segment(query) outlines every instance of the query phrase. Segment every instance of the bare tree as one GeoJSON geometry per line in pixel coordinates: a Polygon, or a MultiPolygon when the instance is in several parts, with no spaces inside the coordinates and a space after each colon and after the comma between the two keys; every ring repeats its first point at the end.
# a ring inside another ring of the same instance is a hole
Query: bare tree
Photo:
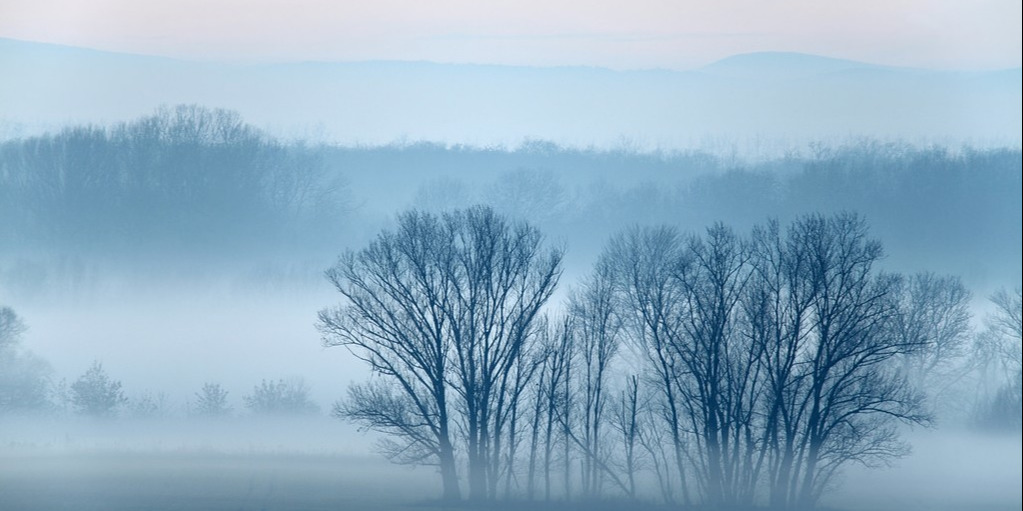
{"type": "Polygon", "coordinates": [[[799,388],[793,415],[799,426],[796,443],[796,462],[790,482],[790,503],[812,507],[830,479],[842,465],[851,462],[873,465],[906,453],[908,448],[899,439],[893,424],[895,420],[926,424],[930,417],[921,410],[922,398],[893,366],[898,356],[922,349],[922,341],[901,337],[892,323],[898,315],[898,277],[877,272],[873,265],[882,255],[881,243],[867,237],[867,227],[864,221],[851,213],[833,217],[809,216],[796,221],[789,230],[792,248],[802,252],[805,263],[799,276],[812,291],[806,324],[809,330],[797,358],[798,367],[792,385],[799,388]]]}
{"type": "Polygon", "coordinates": [[[192,407],[192,413],[197,416],[210,418],[217,417],[222,417],[228,415],[231,410],[227,400],[228,391],[218,383],[207,382],[203,384],[201,390],[195,394],[195,401],[192,407]]]}
{"type": "Polygon", "coordinates": [[[971,336],[969,304],[971,295],[959,278],[951,276],[939,276],[932,273],[919,273],[904,279],[900,296],[900,310],[895,319],[895,325],[905,342],[920,345],[918,349],[903,357],[903,366],[909,381],[923,391],[932,402],[932,407],[943,403],[947,409],[955,387],[961,384],[972,368],[966,361],[966,349],[971,336]]]}
{"type": "MultiPolygon", "coordinates": [[[[507,406],[502,405],[498,408],[506,410],[498,424],[502,426],[506,423],[508,431],[505,452],[501,452],[501,442],[496,442],[492,459],[492,478],[500,477],[502,471],[505,478],[505,498],[511,498],[513,482],[518,486],[516,467],[518,449],[524,442],[523,435],[528,431],[528,422],[524,422],[529,411],[530,387],[543,364],[541,358],[543,352],[538,343],[534,343],[525,355],[519,357],[511,378],[505,390],[507,406]]],[[[535,336],[540,336],[540,329],[547,329],[546,320],[537,322],[535,336]]],[[[494,481],[490,484],[495,488],[498,482],[494,481]]]]}
{"type": "Polygon", "coordinates": [[[455,391],[460,395],[467,442],[468,471],[470,498],[477,500],[494,496],[496,479],[486,476],[495,443],[500,442],[503,432],[502,418],[508,405],[503,399],[509,376],[525,351],[533,323],[556,287],[560,275],[561,251],[543,249],[541,232],[526,224],[513,225],[489,208],[472,208],[445,215],[445,223],[453,241],[446,273],[452,281],[452,306],[448,311],[448,324],[453,346],[455,391]]]}
{"type": "MultiPolygon", "coordinates": [[[[570,380],[574,351],[574,342],[572,321],[570,317],[565,317],[548,328],[542,339],[542,363],[534,396],[533,451],[537,451],[542,441],[542,464],[544,501],[551,501],[553,489],[553,471],[556,459],[559,436],[564,445],[563,463],[567,475],[570,469],[570,455],[567,437],[563,433],[571,423],[571,417],[569,411],[573,398],[570,380]]],[[[566,475],[564,492],[567,500],[570,491],[568,481],[570,477],[566,475]]],[[[533,480],[533,460],[537,455],[531,455],[529,480],[533,480]]]]}
{"type": "Polygon", "coordinates": [[[1002,288],[989,298],[995,308],[986,319],[986,328],[979,337],[975,351],[975,355],[986,372],[994,372],[995,376],[987,375],[997,386],[993,392],[987,392],[981,404],[980,417],[981,423],[988,427],[1020,429],[1023,424],[1020,417],[1023,404],[1023,345],[1023,294],[1018,286],[1011,291],[1002,288]]]}
{"type": "Polygon", "coordinates": [[[320,325],[327,346],[345,345],[385,380],[372,385],[352,387],[347,403],[338,404],[337,413],[397,437],[392,453],[416,453],[403,461],[421,462],[435,458],[440,465],[445,499],[460,497],[454,454],[456,425],[464,434],[470,499],[494,497],[501,464],[497,458],[526,380],[519,373],[521,358],[527,355],[538,313],[554,291],[560,274],[561,250],[544,249],[540,232],[527,224],[514,224],[483,206],[438,216],[413,210],[400,216],[397,232],[385,231],[365,250],[346,253],[326,275],[348,302],[339,308],[320,312],[320,325]]]}
{"type": "Polygon", "coordinates": [[[669,503],[677,502],[677,495],[680,489],[677,476],[674,468],[677,462],[673,458],[676,452],[674,448],[673,435],[667,432],[664,427],[667,411],[659,391],[654,393],[647,392],[642,402],[646,405],[639,410],[639,426],[637,432],[637,440],[644,451],[654,473],[662,501],[669,503]]]}
{"type": "Polygon", "coordinates": [[[690,237],[674,274],[684,305],[679,311],[683,333],[671,346],[684,368],[679,387],[686,417],[692,431],[702,493],[711,505],[750,504],[755,483],[748,462],[757,448],[751,433],[754,406],[759,384],[759,355],[737,331],[739,304],[749,277],[748,251],[743,242],[728,228],[720,224],[708,229],[704,237],[690,237]]]}
{"type": "Polygon", "coordinates": [[[793,238],[786,239],[778,222],[772,221],[754,229],[751,247],[753,254],[753,276],[743,303],[746,334],[761,355],[761,362],[764,366],[765,395],[760,406],[762,421],[762,448],[757,463],[761,466],[767,462],[768,503],[774,508],[783,508],[789,504],[791,482],[797,461],[797,440],[800,424],[798,410],[801,356],[811,330],[807,327],[809,311],[813,297],[813,286],[802,278],[808,261],[806,251],[800,249],[793,238]]]}
{"type": "Polygon", "coordinates": [[[171,404],[166,393],[162,392],[155,392],[145,391],[135,395],[128,399],[126,408],[127,416],[136,419],[157,419],[169,417],[173,412],[171,404]]]}
{"type": "Polygon", "coordinates": [[[578,374],[582,432],[579,436],[583,455],[581,474],[581,490],[584,495],[594,497],[600,494],[602,480],[610,453],[605,443],[603,426],[608,399],[607,385],[613,360],[618,350],[622,331],[621,320],[615,305],[615,294],[613,276],[607,263],[598,263],[597,268],[571,298],[570,308],[576,333],[575,347],[578,352],[578,374]]]}
{"type": "Polygon", "coordinates": [[[621,436],[622,454],[622,460],[620,470],[624,472],[628,484],[626,494],[631,499],[638,498],[636,477],[641,465],[639,454],[637,450],[641,429],[641,420],[640,411],[644,405],[640,398],[638,376],[632,375],[627,378],[626,387],[621,392],[621,397],[613,412],[612,419],[612,424],[621,436]]]}
{"type": "MultiPolygon", "coordinates": [[[[665,421],[656,428],[667,430],[670,439],[672,464],[671,471],[677,479],[683,503],[690,504],[686,448],[684,411],[679,386],[685,370],[676,347],[682,345],[684,298],[674,277],[682,258],[683,240],[680,234],[671,227],[655,228],[634,228],[612,238],[602,257],[614,277],[626,338],[645,360],[649,370],[646,375],[652,389],[656,389],[660,396],[652,405],[660,411],[656,415],[665,421]]],[[[673,493],[664,491],[665,497],[673,497],[673,493]]],[[[670,470],[664,465],[665,475],[670,470]]]]}
{"type": "Polygon", "coordinates": [[[526,499],[531,500],[535,499],[536,485],[536,475],[538,467],[541,433],[544,424],[545,398],[548,368],[550,363],[549,356],[553,344],[550,340],[551,334],[549,319],[545,316],[538,321],[539,337],[538,355],[539,359],[539,364],[536,369],[537,373],[536,377],[529,385],[530,391],[527,399],[531,400],[529,431],[529,450],[526,477],[526,499]]]}
{"type": "Polygon", "coordinates": [[[990,327],[1002,341],[999,346],[1009,370],[1019,372],[1022,365],[1020,344],[1023,339],[1023,301],[1023,292],[1019,286],[1010,291],[1003,288],[992,295],[990,299],[995,306],[995,312],[990,315],[988,320],[990,327]]]}
{"type": "Polygon", "coordinates": [[[452,407],[449,401],[449,360],[453,347],[448,325],[455,285],[447,271],[454,238],[438,217],[413,211],[400,216],[398,231],[384,231],[366,248],[358,252],[348,251],[327,273],[327,277],[345,299],[344,305],[318,313],[324,346],[345,346],[383,379],[366,385],[349,387],[347,400],[335,406],[335,414],[394,437],[385,453],[393,460],[412,463],[434,462],[439,465],[445,500],[458,500],[460,496],[455,457],[452,407]]]}
{"type": "Polygon", "coordinates": [[[496,177],[494,182],[485,190],[484,195],[488,203],[493,205],[497,211],[533,222],[546,224],[556,219],[565,212],[567,204],[567,194],[556,173],[538,169],[519,168],[515,170],[502,173],[496,177]]]}

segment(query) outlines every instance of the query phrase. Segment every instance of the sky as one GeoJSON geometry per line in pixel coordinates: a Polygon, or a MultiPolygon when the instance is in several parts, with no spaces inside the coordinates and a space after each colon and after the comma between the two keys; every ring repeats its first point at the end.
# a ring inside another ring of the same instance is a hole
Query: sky
{"type": "Polygon", "coordinates": [[[0,0],[0,37],[195,60],[254,62],[391,60],[539,66],[579,65],[624,69],[691,69],[734,54],[762,51],[794,51],[896,66],[969,70],[1012,68],[1021,66],[1021,2],[1017,0],[868,0],[846,1],[796,0],[600,0],[578,1],[552,0],[373,0],[183,0],[172,2],[121,0],[0,0]]]}

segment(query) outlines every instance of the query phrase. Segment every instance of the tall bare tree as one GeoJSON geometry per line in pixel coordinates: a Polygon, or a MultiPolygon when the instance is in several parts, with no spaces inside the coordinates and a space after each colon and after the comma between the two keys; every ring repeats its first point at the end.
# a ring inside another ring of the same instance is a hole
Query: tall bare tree
{"type": "Polygon", "coordinates": [[[365,250],[345,254],[327,276],[348,302],[340,307],[320,313],[320,325],[327,345],[346,345],[378,374],[384,376],[383,381],[350,389],[348,401],[339,405],[337,413],[397,437],[387,451],[396,459],[410,462],[439,461],[446,499],[460,497],[455,461],[455,429],[461,430],[465,441],[470,499],[483,499],[495,496],[501,462],[498,458],[517,398],[525,384],[518,370],[534,333],[534,323],[560,279],[561,250],[544,248],[541,232],[525,223],[512,223],[489,208],[477,207],[437,216],[414,211],[400,215],[397,232],[385,231],[365,250]]]}
{"type": "Polygon", "coordinates": [[[760,407],[762,419],[762,449],[758,457],[758,465],[762,466],[766,461],[768,500],[771,507],[780,509],[788,505],[794,468],[797,463],[797,440],[800,424],[797,403],[799,399],[801,356],[809,335],[808,317],[813,295],[813,286],[802,278],[808,261],[804,250],[800,250],[794,239],[787,239],[777,221],[771,221],[754,229],[751,243],[753,274],[743,305],[746,334],[761,355],[761,362],[764,366],[765,394],[760,407]]]}
{"type": "Polygon", "coordinates": [[[997,386],[993,394],[987,393],[981,407],[981,420],[986,426],[1002,428],[1007,427],[1018,430],[1023,426],[1020,413],[1023,407],[1023,333],[1023,294],[1018,285],[1011,291],[1002,287],[989,298],[995,309],[986,318],[986,328],[979,337],[975,356],[980,358],[986,373],[995,373],[985,375],[995,382],[997,386]]]}
{"type": "MultiPolygon", "coordinates": [[[[544,501],[551,501],[554,487],[553,470],[555,465],[559,438],[564,442],[563,461],[567,475],[569,468],[569,446],[567,437],[563,433],[571,424],[570,408],[573,401],[571,376],[574,354],[573,319],[569,316],[549,323],[542,337],[541,352],[541,364],[533,396],[534,406],[532,441],[527,489],[527,496],[531,498],[535,495],[535,477],[537,471],[542,472],[544,501]],[[538,462],[541,466],[539,470],[534,467],[538,462]]],[[[569,489],[566,476],[565,495],[567,500],[569,489]]]]}
{"type": "Polygon", "coordinates": [[[968,342],[971,336],[969,303],[972,296],[959,278],[952,276],[941,276],[927,272],[912,275],[904,279],[900,295],[900,310],[895,319],[896,328],[905,341],[920,345],[920,349],[915,350],[903,358],[903,366],[909,381],[923,391],[930,401],[931,407],[937,410],[938,405],[948,410],[954,387],[961,384],[972,368],[966,361],[968,342]]]}
{"type": "Polygon", "coordinates": [[[357,357],[366,362],[379,379],[363,385],[349,387],[348,398],[335,407],[334,413],[391,436],[382,447],[389,459],[408,463],[438,463],[443,485],[443,499],[460,499],[455,453],[454,428],[448,381],[451,375],[449,364],[453,347],[448,325],[455,289],[447,270],[454,240],[453,235],[438,217],[412,211],[400,216],[397,231],[383,231],[366,249],[345,252],[326,276],[345,299],[342,305],[319,312],[319,324],[325,346],[346,346],[357,357]]]}
{"type": "Polygon", "coordinates": [[[621,319],[616,308],[613,276],[608,264],[601,262],[573,295],[570,302],[570,311],[576,331],[576,347],[579,362],[578,373],[582,434],[578,435],[582,452],[581,492],[590,497],[599,495],[603,476],[610,456],[605,440],[602,425],[607,421],[606,412],[609,391],[607,387],[611,374],[613,360],[617,353],[622,333],[621,319]]]}
{"type": "Polygon", "coordinates": [[[762,382],[760,356],[757,345],[748,343],[747,337],[740,335],[739,310],[750,275],[749,252],[745,242],[723,225],[719,224],[709,228],[704,236],[690,238],[675,277],[683,294],[685,306],[682,310],[683,337],[673,347],[686,368],[685,377],[681,379],[681,394],[693,435],[702,491],[708,502],[714,505],[751,504],[756,483],[751,463],[758,446],[753,430],[754,411],[762,382]]]}
{"type": "MultiPolygon", "coordinates": [[[[675,229],[668,227],[655,228],[633,228],[611,239],[602,257],[614,277],[626,338],[645,361],[649,370],[645,374],[652,388],[660,394],[651,404],[659,410],[655,415],[664,421],[657,428],[666,430],[670,439],[672,464],[663,466],[664,474],[673,473],[684,503],[690,503],[686,450],[685,415],[679,385],[686,371],[676,346],[682,345],[684,296],[675,277],[683,256],[683,238],[675,229]]],[[[675,494],[666,490],[664,494],[669,497],[675,494]]]]}
{"type": "Polygon", "coordinates": [[[882,255],[881,243],[868,237],[866,222],[852,214],[841,214],[833,217],[811,216],[802,218],[789,227],[792,248],[803,252],[806,263],[800,276],[812,292],[806,321],[809,331],[797,360],[798,367],[793,385],[800,388],[793,415],[800,425],[797,435],[797,462],[790,480],[790,502],[809,507],[816,502],[828,481],[841,466],[850,462],[876,464],[905,453],[907,448],[900,440],[894,427],[894,420],[926,424],[930,417],[921,410],[922,397],[894,367],[898,356],[923,349],[921,340],[901,337],[893,324],[898,315],[898,276],[880,273],[873,267],[882,255]]]}
{"type": "Polygon", "coordinates": [[[496,478],[487,478],[494,446],[504,432],[502,419],[508,404],[503,398],[519,357],[523,356],[535,320],[554,290],[560,276],[561,250],[544,248],[540,232],[527,224],[512,224],[489,208],[479,207],[444,215],[444,220],[452,240],[446,275],[452,283],[452,302],[446,313],[454,357],[452,378],[454,391],[459,393],[467,444],[470,499],[483,499],[494,495],[496,478]]]}
{"type": "Polygon", "coordinates": [[[638,376],[632,375],[627,378],[625,387],[621,392],[621,397],[611,416],[613,428],[621,435],[622,459],[619,469],[624,473],[627,484],[626,495],[631,499],[638,498],[636,476],[641,467],[640,455],[637,451],[642,426],[640,412],[645,403],[641,402],[638,376]]]}

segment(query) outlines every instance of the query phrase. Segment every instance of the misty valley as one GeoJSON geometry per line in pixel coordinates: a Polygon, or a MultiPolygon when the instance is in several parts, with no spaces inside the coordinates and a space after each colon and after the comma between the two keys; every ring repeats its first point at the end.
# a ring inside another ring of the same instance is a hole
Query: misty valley
{"type": "Polygon", "coordinates": [[[400,141],[366,146],[280,137],[249,123],[236,111],[192,104],[164,107],[129,121],[68,126],[0,140],[0,510],[226,509],[551,509],[796,509],[879,510],[1019,509],[1023,399],[1021,276],[1023,156],[1018,145],[917,143],[894,139],[849,137],[793,143],[778,150],[663,149],[630,146],[572,146],[531,138],[512,146],[400,141]]]}

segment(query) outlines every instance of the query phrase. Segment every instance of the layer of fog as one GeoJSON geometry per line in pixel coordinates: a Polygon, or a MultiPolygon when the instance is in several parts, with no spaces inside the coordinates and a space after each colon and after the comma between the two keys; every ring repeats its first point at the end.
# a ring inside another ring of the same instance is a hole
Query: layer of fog
{"type": "MultiPolygon", "coordinates": [[[[58,509],[130,509],[141,504],[151,509],[212,508],[293,509],[297,506],[355,506],[360,509],[413,509],[437,496],[438,477],[433,466],[415,469],[394,465],[369,452],[366,435],[329,418],[276,419],[241,417],[216,421],[185,419],[98,421],[86,418],[54,421],[7,419],[0,423],[0,475],[4,491],[0,492],[0,506],[29,510],[58,509]]],[[[885,511],[1007,510],[1020,508],[1021,444],[1018,435],[993,436],[943,428],[904,432],[914,451],[886,468],[848,467],[821,504],[834,509],[885,511]]]]}
{"type": "Polygon", "coordinates": [[[891,468],[850,467],[838,481],[839,487],[824,499],[827,504],[844,509],[860,509],[880,511],[917,510],[1001,510],[1018,509],[1023,499],[1019,482],[1023,474],[1021,467],[1021,444],[1019,435],[997,436],[976,435],[948,428],[907,433],[907,439],[913,447],[912,455],[894,462],[891,468]]]}
{"type": "MultiPolygon", "coordinates": [[[[53,225],[54,240],[29,227],[14,225],[17,243],[0,245],[0,305],[13,306],[29,327],[22,344],[53,365],[53,380],[71,382],[97,360],[132,398],[162,396],[169,412],[182,415],[204,382],[221,383],[235,412],[245,414],[244,399],[261,380],[304,380],[324,415],[350,382],[366,379],[366,367],[341,348],[323,349],[316,328],[316,312],[339,301],[322,274],[344,250],[362,248],[403,209],[415,207],[439,211],[487,202],[506,214],[531,221],[547,234],[550,242],[566,248],[565,270],[552,306],[562,307],[565,294],[587,273],[610,236],[629,225],[670,223],[695,233],[720,220],[742,232],[773,217],[784,221],[811,211],[859,210],[887,250],[883,266],[890,271],[951,273],[960,276],[973,293],[975,329],[981,329],[991,291],[1020,281],[1019,198],[1018,152],[927,149],[869,142],[845,147],[794,148],[789,157],[756,163],[705,152],[670,156],[623,152],[578,152],[539,142],[513,152],[453,149],[426,144],[403,147],[317,149],[324,177],[343,176],[342,197],[351,207],[332,216],[290,219],[274,228],[286,231],[305,230],[295,239],[279,237],[267,226],[228,209],[222,222],[199,216],[193,232],[163,234],[142,230],[129,240],[107,225],[53,225]],[[267,235],[262,244],[235,245],[231,236],[241,229],[267,235]],[[824,156],[804,154],[815,149],[824,156]]],[[[89,218],[95,207],[74,203],[57,220],[89,218]]],[[[147,212],[118,211],[117,221],[147,212]]]]}
{"type": "Polygon", "coordinates": [[[776,155],[795,144],[864,135],[929,143],[985,147],[1021,144],[1020,70],[961,72],[902,69],[805,55],[769,53],[739,56],[690,72],[657,71],[618,72],[594,68],[528,68],[396,62],[342,63],[305,63],[246,66],[188,62],[0,39],[0,97],[20,100],[0,103],[0,139],[35,134],[71,123],[113,123],[145,114],[159,104],[200,103],[236,109],[255,124],[282,136],[351,144],[384,144],[399,140],[431,140],[451,144],[512,147],[527,138],[540,138],[575,147],[633,147],[670,150],[696,147],[717,150],[730,146],[776,155]]]}
{"type": "MultiPolygon", "coordinates": [[[[216,226],[241,226],[263,235],[259,222],[239,223],[231,216],[186,240],[172,237],[154,240],[167,251],[129,249],[146,240],[89,243],[90,234],[111,235],[107,225],[94,225],[78,239],[33,239],[29,228],[18,231],[25,245],[6,244],[0,258],[0,305],[12,305],[28,326],[21,343],[51,365],[53,382],[72,382],[96,360],[122,385],[129,400],[156,400],[155,417],[95,421],[62,415],[2,421],[3,457],[46,455],[68,464],[97,462],[88,453],[152,453],[242,454],[280,456],[271,460],[336,456],[373,459],[372,437],[328,416],[333,402],[343,396],[348,383],[368,378],[366,367],[342,348],[324,349],[316,328],[316,312],[339,301],[321,275],[340,251],[362,247],[383,227],[393,226],[394,213],[411,206],[436,211],[482,202],[494,204],[501,212],[531,220],[567,249],[566,268],[553,307],[562,306],[565,294],[589,269],[609,235],[628,224],[669,222],[695,232],[720,219],[742,231],[773,216],[785,220],[806,212],[861,208],[888,251],[885,269],[910,272],[930,271],[959,273],[974,292],[974,327],[980,330],[991,290],[1019,282],[1019,176],[1004,171],[1019,160],[1018,148],[987,153],[966,149],[920,149],[870,142],[843,149],[798,146],[787,157],[751,163],[723,154],[646,154],[627,151],[586,153],[539,142],[511,151],[491,151],[415,143],[378,148],[321,147],[325,174],[346,176],[352,207],[305,232],[294,242],[272,241],[266,246],[233,246],[216,226]],[[319,412],[296,420],[262,417],[247,408],[244,400],[262,380],[303,381],[319,412]],[[232,416],[224,421],[200,421],[189,416],[197,391],[209,381],[226,388],[232,416]],[[950,170],[948,180],[918,181],[913,177],[939,175],[930,169],[950,170]],[[881,173],[860,173],[876,161],[891,163],[881,173]],[[786,188],[792,175],[807,188],[786,188]],[[905,196],[873,197],[884,190],[905,196]],[[819,159],[799,152],[820,149],[819,159]],[[208,246],[195,240],[214,239],[208,246]]],[[[936,430],[907,432],[916,452],[890,469],[848,471],[844,485],[827,502],[855,509],[929,509],[971,506],[1010,507],[1019,505],[1020,438],[976,435],[963,425],[945,421],[936,430]]],[[[411,498],[436,497],[435,486],[424,485],[405,495],[411,498]]],[[[397,468],[378,465],[377,480],[399,473],[397,468]]],[[[69,208],[66,216],[73,219],[82,211],[69,208]]]]}

